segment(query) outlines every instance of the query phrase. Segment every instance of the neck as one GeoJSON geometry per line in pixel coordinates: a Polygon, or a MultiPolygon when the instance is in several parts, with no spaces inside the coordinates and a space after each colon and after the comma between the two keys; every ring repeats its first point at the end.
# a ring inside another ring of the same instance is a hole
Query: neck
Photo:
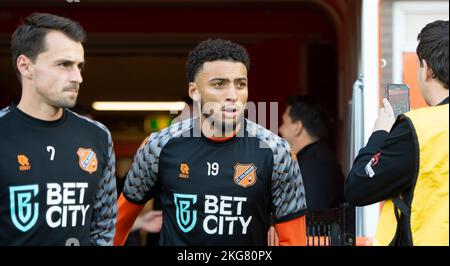
{"type": "Polygon", "coordinates": [[[440,95],[434,95],[436,96],[432,98],[434,99],[431,99],[432,103],[430,104],[433,106],[435,106],[439,104],[444,100],[447,98],[448,98],[448,90],[442,92],[438,94],[440,95]]]}
{"type": "Polygon", "coordinates": [[[236,127],[231,130],[227,130],[213,124],[207,119],[202,115],[200,117],[200,124],[203,135],[211,139],[215,139],[215,140],[219,141],[222,139],[229,139],[237,135],[241,127],[242,121],[238,120],[238,125],[237,123],[236,127]]]}
{"type": "Polygon", "coordinates": [[[32,96],[27,94],[24,89],[22,92],[22,97],[17,107],[20,110],[30,116],[37,119],[47,121],[53,121],[57,120],[61,118],[63,114],[63,108],[57,107],[52,106],[46,103],[38,96],[32,96]]]}
{"type": "Polygon", "coordinates": [[[291,146],[294,152],[297,154],[303,149],[307,146],[318,141],[318,139],[316,138],[312,138],[308,136],[304,136],[304,134],[301,134],[297,139],[291,146]]]}
{"type": "Polygon", "coordinates": [[[430,98],[430,103],[428,103],[432,106],[435,106],[442,102],[445,99],[449,97],[449,90],[442,87],[437,87],[439,88],[436,88],[430,98]]]}

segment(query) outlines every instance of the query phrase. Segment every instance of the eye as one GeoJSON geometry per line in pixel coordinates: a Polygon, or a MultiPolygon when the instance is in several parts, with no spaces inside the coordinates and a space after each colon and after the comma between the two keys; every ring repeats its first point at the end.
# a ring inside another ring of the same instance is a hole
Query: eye
{"type": "Polygon", "coordinates": [[[61,63],[57,66],[60,66],[62,68],[69,68],[71,65],[72,64],[68,62],[64,62],[62,63],[61,63]]]}
{"type": "Polygon", "coordinates": [[[225,86],[225,83],[221,81],[221,82],[214,83],[214,86],[217,87],[221,87],[225,86]]]}
{"type": "Polygon", "coordinates": [[[237,88],[240,89],[245,89],[247,86],[247,82],[243,81],[239,81],[238,83],[237,81],[237,88]]]}

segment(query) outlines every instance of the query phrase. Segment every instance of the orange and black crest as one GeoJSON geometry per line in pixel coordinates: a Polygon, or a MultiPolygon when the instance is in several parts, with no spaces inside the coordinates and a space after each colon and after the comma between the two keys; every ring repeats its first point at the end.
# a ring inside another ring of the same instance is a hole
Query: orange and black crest
{"type": "Polygon", "coordinates": [[[245,188],[251,186],[255,184],[257,179],[257,175],[256,172],[257,168],[253,163],[251,164],[239,164],[239,163],[234,166],[234,175],[233,179],[236,184],[241,186],[245,188]]]}
{"type": "Polygon", "coordinates": [[[91,174],[97,170],[97,167],[98,163],[96,153],[91,149],[79,148],[77,152],[77,154],[79,158],[79,164],[82,170],[83,170],[91,174]]]}

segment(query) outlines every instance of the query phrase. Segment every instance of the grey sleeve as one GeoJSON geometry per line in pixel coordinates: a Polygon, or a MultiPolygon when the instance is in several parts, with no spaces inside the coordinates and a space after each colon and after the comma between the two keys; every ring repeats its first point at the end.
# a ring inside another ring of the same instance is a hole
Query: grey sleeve
{"type": "Polygon", "coordinates": [[[289,145],[283,141],[277,142],[276,148],[273,150],[274,154],[274,160],[272,180],[272,195],[275,220],[277,223],[289,220],[304,214],[306,210],[306,204],[305,191],[298,163],[295,157],[291,152],[289,145]]]}
{"type": "Polygon", "coordinates": [[[112,139],[110,133],[106,130],[108,137],[107,163],[103,171],[103,176],[98,184],[94,201],[93,212],[90,229],[90,241],[92,245],[101,246],[112,246],[115,232],[115,226],[117,218],[117,193],[116,188],[115,165],[115,157],[112,139]]]}
{"type": "Polygon", "coordinates": [[[193,119],[187,119],[172,125],[158,132],[153,133],[146,139],[138,150],[135,156],[130,170],[127,175],[122,193],[126,199],[136,204],[145,204],[149,199],[153,197],[157,189],[157,182],[159,177],[158,172],[160,155],[165,145],[173,138],[182,136],[184,132],[190,133],[189,132],[193,125],[193,119]]]}
{"type": "Polygon", "coordinates": [[[144,204],[152,196],[151,191],[155,186],[157,179],[159,156],[162,148],[160,145],[160,139],[156,133],[153,133],[141,146],[138,150],[134,158],[131,168],[128,173],[124,184],[123,193],[124,197],[136,204],[144,204]]]}

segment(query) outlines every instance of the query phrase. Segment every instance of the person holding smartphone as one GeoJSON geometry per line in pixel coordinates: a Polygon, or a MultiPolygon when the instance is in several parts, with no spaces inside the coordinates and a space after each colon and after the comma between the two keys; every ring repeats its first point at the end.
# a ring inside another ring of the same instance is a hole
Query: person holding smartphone
{"type": "Polygon", "coordinates": [[[347,178],[345,186],[345,197],[348,202],[356,206],[362,206],[384,201],[376,234],[373,240],[373,245],[449,245],[449,99],[449,21],[436,21],[424,27],[418,36],[419,44],[417,48],[417,54],[420,66],[417,74],[421,93],[429,106],[401,114],[396,119],[391,105],[385,98],[373,131],[366,146],[359,153],[347,178]]]}

